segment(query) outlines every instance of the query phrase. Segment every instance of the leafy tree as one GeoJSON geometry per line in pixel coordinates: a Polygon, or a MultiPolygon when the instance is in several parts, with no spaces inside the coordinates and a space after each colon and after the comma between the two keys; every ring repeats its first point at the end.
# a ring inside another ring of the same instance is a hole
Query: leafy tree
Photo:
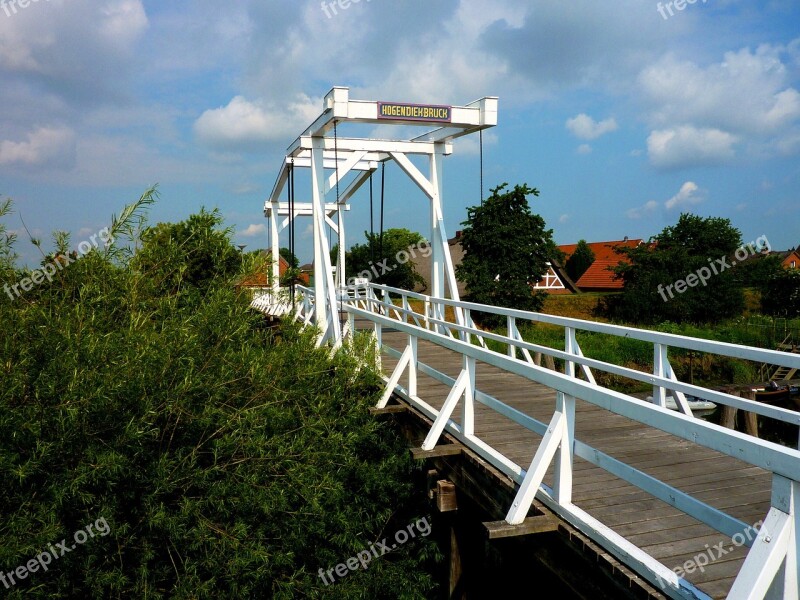
{"type": "Polygon", "coordinates": [[[142,247],[137,253],[132,264],[135,269],[148,273],[158,292],[167,295],[190,295],[203,297],[209,290],[212,282],[232,277],[240,271],[243,259],[241,254],[231,241],[231,229],[220,229],[223,219],[217,208],[208,213],[202,208],[201,212],[180,223],[162,223],[144,230],[142,236],[142,247]]]}
{"type": "MultiPolygon", "coordinates": [[[[7,228],[4,223],[0,222],[0,284],[10,283],[14,279],[15,262],[17,257],[13,249],[16,238],[15,234],[9,233],[7,228]]],[[[0,219],[9,215],[12,211],[13,205],[10,199],[0,200],[0,219]]]]}
{"type": "MultiPolygon", "coordinates": [[[[381,383],[374,369],[359,367],[367,356],[364,347],[334,355],[315,347],[313,336],[291,325],[270,329],[230,282],[230,240],[214,215],[200,213],[179,224],[164,224],[127,243],[143,243],[138,254],[127,258],[111,249],[90,253],[64,270],[63,277],[44,283],[14,302],[0,301],[0,563],[5,574],[64,539],[70,545],[74,533],[103,518],[109,534],[95,536],[3,592],[5,598],[282,598],[428,598],[435,589],[428,571],[437,553],[429,538],[420,537],[327,587],[317,575],[425,515],[423,506],[414,502],[411,462],[404,441],[394,429],[371,418],[366,409],[380,394],[381,383]]],[[[141,206],[138,202],[114,222],[118,245],[141,206]]],[[[9,239],[0,236],[0,257],[11,254],[9,239]]]]}
{"type": "MultiPolygon", "coordinates": [[[[366,244],[356,244],[346,254],[346,271],[348,278],[365,277],[376,283],[402,289],[413,290],[416,284],[424,281],[420,274],[416,272],[413,262],[408,259],[408,247],[425,241],[422,235],[404,228],[392,228],[385,231],[382,240],[380,234],[371,234],[365,231],[366,244]]],[[[333,263],[335,264],[339,246],[335,246],[331,253],[333,263]]]]}
{"type": "Polygon", "coordinates": [[[711,217],[705,218],[686,213],[680,215],[677,225],[667,227],[647,244],[632,248],[621,247],[616,250],[624,259],[614,272],[624,280],[624,292],[609,305],[613,316],[630,322],[649,323],[661,321],[684,322],[717,322],[740,314],[744,306],[743,292],[736,282],[733,269],[733,255],[741,246],[741,234],[728,219],[711,217]]]}
{"type": "Polygon", "coordinates": [[[737,265],[734,274],[737,282],[744,287],[754,287],[759,288],[783,270],[780,257],[776,255],[763,255],[759,254],[737,265]]]}
{"type": "Polygon", "coordinates": [[[800,269],[781,269],[773,273],[767,281],[762,283],[761,298],[762,311],[766,314],[789,318],[800,317],[800,269]]]}
{"type": "Polygon", "coordinates": [[[582,239],[578,243],[576,249],[566,262],[565,267],[567,274],[573,281],[577,282],[580,277],[585,273],[595,260],[595,254],[589,246],[586,241],[582,239]]]}
{"type": "MultiPolygon", "coordinates": [[[[546,229],[544,218],[531,212],[527,196],[539,196],[539,191],[526,185],[517,185],[510,191],[505,191],[507,183],[491,190],[491,195],[482,205],[468,208],[468,219],[462,223],[464,227],[461,240],[465,255],[461,265],[457,266],[457,276],[467,284],[468,299],[474,302],[531,311],[541,310],[545,296],[544,292],[534,292],[531,286],[542,279],[548,269],[548,263],[558,252],[552,237],[552,230],[546,229]]],[[[488,325],[492,319],[486,315],[482,317],[488,325]]]]}
{"type": "Polygon", "coordinates": [[[289,248],[281,247],[279,251],[280,256],[284,258],[287,262],[290,268],[299,268],[300,264],[299,259],[291,252],[289,248]]]}

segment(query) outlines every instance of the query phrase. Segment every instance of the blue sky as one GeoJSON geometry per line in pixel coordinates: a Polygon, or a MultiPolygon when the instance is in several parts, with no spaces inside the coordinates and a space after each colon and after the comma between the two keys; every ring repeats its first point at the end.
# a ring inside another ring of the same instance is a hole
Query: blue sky
{"type": "MultiPolygon", "coordinates": [[[[699,0],[680,11],[649,0],[588,1],[524,0],[362,0],[334,13],[318,0],[246,1],[39,0],[23,7],[6,0],[0,7],[0,193],[13,199],[18,212],[7,224],[22,234],[20,214],[33,234],[47,239],[54,229],[71,231],[74,244],[87,239],[151,184],[160,183],[161,199],[151,212],[151,222],[179,220],[200,209],[218,207],[236,232],[235,241],[252,249],[268,245],[262,204],[272,188],[285,149],[321,110],[321,98],[334,85],[350,86],[352,98],[461,105],[490,94],[500,97],[499,125],[485,135],[485,188],[504,182],[529,184],[542,192],[531,207],[545,218],[558,244],[650,236],[676,221],[681,211],[730,218],[747,242],[766,234],[776,250],[800,244],[800,5],[794,0],[699,0]]],[[[450,235],[480,198],[477,143],[472,139],[459,142],[445,164],[445,220],[450,235]]],[[[427,202],[394,165],[387,168],[386,225],[427,232],[427,202]]],[[[347,217],[352,242],[369,226],[368,195],[357,196],[347,217]]],[[[298,249],[303,260],[310,258],[310,223],[300,222],[298,249]]],[[[23,241],[17,247],[26,262],[36,261],[32,247],[23,241]]]]}

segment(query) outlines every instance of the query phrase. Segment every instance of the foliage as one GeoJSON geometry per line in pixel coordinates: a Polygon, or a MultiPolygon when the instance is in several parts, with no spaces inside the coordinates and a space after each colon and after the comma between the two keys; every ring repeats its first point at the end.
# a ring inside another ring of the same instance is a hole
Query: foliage
{"type": "Polygon", "coordinates": [[[566,262],[565,267],[568,276],[575,282],[585,273],[595,260],[595,254],[585,240],[581,239],[578,243],[576,249],[566,262]]]}
{"type": "MultiPolygon", "coordinates": [[[[533,292],[531,286],[542,279],[548,269],[548,263],[558,252],[552,237],[552,230],[545,229],[545,221],[541,216],[531,213],[528,196],[539,196],[539,191],[526,185],[516,185],[511,191],[505,191],[507,183],[491,190],[492,194],[482,205],[468,208],[468,216],[465,222],[461,240],[465,255],[461,265],[457,267],[457,275],[467,286],[469,300],[473,302],[532,311],[540,311],[546,295],[542,292],[533,292]]],[[[478,316],[488,325],[497,320],[488,315],[478,316]]]]}
{"type": "MultiPolygon", "coordinates": [[[[357,277],[365,277],[376,283],[402,289],[411,290],[419,283],[423,283],[425,279],[414,269],[414,263],[409,260],[402,260],[402,253],[407,252],[409,247],[426,241],[422,235],[404,228],[391,228],[383,232],[383,237],[379,234],[371,234],[365,231],[367,243],[354,245],[346,254],[346,270],[348,278],[357,277]]],[[[331,253],[333,263],[336,264],[339,246],[335,246],[331,253]]]]}
{"type": "Polygon", "coordinates": [[[735,278],[739,285],[746,287],[762,288],[770,279],[778,273],[783,270],[780,257],[776,255],[766,255],[758,254],[747,260],[737,264],[734,272],[735,278]]]}
{"type": "Polygon", "coordinates": [[[635,248],[618,248],[617,252],[622,255],[623,261],[614,271],[624,280],[624,292],[608,305],[614,318],[636,323],[650,323],[662,321],[685,322],[716,322],[741,314],[744,304],[743,292],[734,279],[734,271],[718,265],[717,261],[730,258],[741,245],[741,234],[728,219],[711,217],[705,218],[685,213],[680,216],[676,225],[667,227],[648,244],[643,244],[635,248]],[[708,269],[709,276],[704,284],[697,284],[693,287],[676,284],[687,281],[702,269],[708,269]],[[713,274],[712,267],[718,267],[718,274],[713,274]]]}
{"type": "Polygon", "coordinates": [[[800,269],[781,269],[773,273],[769,280],[762,286],[762,310],[766,314],[791,318],[800,317],[800,269]]]}
{"type": "MultiPolygon", "coordinates": [[[[145,232],[140,251],[128,260],[112,261],[113,253],[93,252],[14,302],[0,301],[0,570],[7,573],[102,516],[112,532],[93,538],[5,592],[7,598],[359,598],[423,598],[434,588],[426,572],[435,552],[429,539],[420,537],[327,588],[317,575],[407,525],[422,514],[412,501],[411,462],[399,434],[369,416],[366,407],[375,403],[381,384],[374,370],[360,367],[352,353],[316,349],[313,337],[291,325],[271,330],[230,284],[229,275],[240,260],[216,214],[203,212],[177,224],[164,224],[145,232]]],[[[0,236],[0,257],[11,255],[10,241],[0,236]]]]}
{"type": "MultiPolygon", "coordinates": [[[[13,249],[14,244],[16,240],[16,235],[8,232],[8,230],[4,223],[0,220],[0,284],[4,285],[12,281],[15,275],[14,271],[15,263],[17,257],[13,249]]],[[[0,200],[0,219],[11,214],[13,206],[10,199],[0,200]]]]}
{"type": "Polygon", "coordinates": [[[281,247],[279,250],[279,255],[284,258],[288,264],[290,268],[296,268],[300,267],[300,263],[298,258],[293,254],[289,248],[285,247],[281,247]]]}
{"type": "Polygon", "coordinates": [[[210,213],[201,208],[201,212],[180,223],[162,223],[144,230],[141,237],[142,246],[131,262],[134,269],[148,274],[148,279],[154,286],[153,293],[158,295],[202,298],[210,289],[213,282],[219,285],[222,280],[229,280],[240,271],[243,256],[230,242],[231,229],[220,229],[223,220],[217,208],[210,213]]]}

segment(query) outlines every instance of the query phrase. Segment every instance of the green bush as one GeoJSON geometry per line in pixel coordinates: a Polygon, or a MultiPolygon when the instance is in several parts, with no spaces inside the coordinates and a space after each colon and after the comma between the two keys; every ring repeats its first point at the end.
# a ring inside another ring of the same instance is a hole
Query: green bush
{"type": "MultiPolygon", "coordinates": [[[[215,219],[193,217],[175,229],[194,226],[198,244],[184,244],[182,254],[168,234],[131,258],[113,249],[93,252],[14,302],[0,300],[0,571],[10,572],[88,524],[105,518],[111,533],[94,538],[2,593],[9,598],[89,597],[94,598],[423,598],[435,587],[429,572],[438,555],[430,539],[420,537],[327,588],[316,573],[336,565],[425,514],[412,491],[413,466],[400,435],[370,417],[366,408],[375,402],[381,386],[376,374],[345,351],[331,359],[325,350],[315,349],[313,337],[291,325],[271,330],[235,291],[230,265],[205,261],[209,255],[227,261],[229,252],[204,253],[224,238],[215,219]]],[[[127,209],[120,224],[125,225],[135,212],[127,209]]]]}

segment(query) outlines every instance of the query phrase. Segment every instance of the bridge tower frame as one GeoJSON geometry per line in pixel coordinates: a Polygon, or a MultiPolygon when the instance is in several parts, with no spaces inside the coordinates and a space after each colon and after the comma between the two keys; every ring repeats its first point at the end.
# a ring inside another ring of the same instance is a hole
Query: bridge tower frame
{"type": "Polygon", "coordinates": [[[341,344],[342,330],[338,317],[337,298],[346,284],[345,245],[346,241],[344,213],[350,210],[349,201],[381,163],[394,161],[430,200],[430,243],[432,248],[431,297],[459,300],[454,268],[448,245],[443,216],[443,158],[453,153],[453,140],[497,125],[498,97],[484,97],[465,106],[421,105],[411,103],[351,100],[349,87],[335,87],[324,97],[322,114],[289,146],[272,191],[265,204],[264,215],[270,219],[272,254],[272,294],[279,294],[279,236],[299,215],[313,218],[315,322],[321,331],[319,345],[329,341],[336,345],[341,344]],[[414,138],[388,140],[331,135],[339,125],[348,123],[405,126],[427,126],[430,130],[414,138]],[[311,171],[311,201],[294,202],[294,210],[282,200],[292,169],[307,168],[311,171]],[[336,233],[339,245],[338,268],[335,275],[330,256],[330,244],[325,234],[326,223],[336,233]],[[330,193],[337,190],[350,172],[358,173],[332,203],[325,199],[330,193]],[[425,175],[411,160],[410,156],[428,157],[429,174],[425,175]]]}

